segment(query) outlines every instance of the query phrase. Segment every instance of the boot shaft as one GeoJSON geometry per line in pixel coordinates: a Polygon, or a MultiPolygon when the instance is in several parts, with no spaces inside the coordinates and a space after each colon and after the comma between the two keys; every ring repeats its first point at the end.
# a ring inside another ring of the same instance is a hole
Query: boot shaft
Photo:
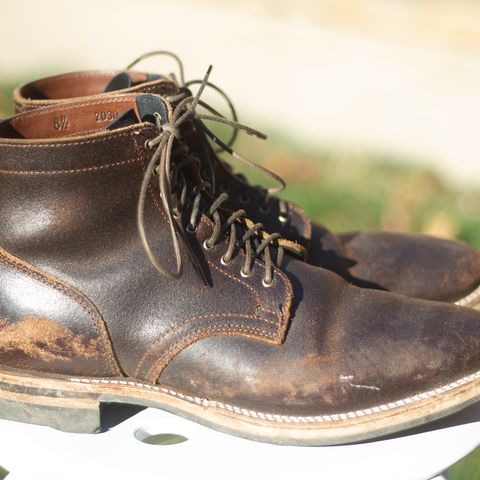
{"type": "MultiPolygon", "coordinates": [[[[106,70],[75,72],[45,78],[21,86],[15,89],[13,96],[16,111],[21,112],[35,109],[44,106],[75,100],[89,95],[91,99],[97,100],[113,94],[136,92],[153,93],[173,98],[179,94],[181,90],[173,75],[161,76],[134,71],[106,70]]],[[[192,125],[186,125],[186,134],[190,135],[192,145],[202,161],[203,176],[208,176],[210,168],[205,158],[208,154],[213,160],[215,180],[210,179],[218,193],[225,192],[229,195],[229,206],[232,210],[245,209],[249,217],[265,225],[266,230],[272,232],[280,232],[283,236],[308,249],[312,236],[312,223],[302,209],[292,202],[279,201],[277,197],[266,194],[264,189],[252,186],[242,177],[234,174],[231,167],[219,159],[210,147],[202,139],[203,133],[197,132],[192,135],[192,125]],[[205,148],[209,151],[207,155],[205,148]]]]}
{"type": "MultiPolygon", "coordinates": [[[[203,217],[188,240],[199,256],[208,274],[209,286],[203,283],[191,263],[185,261],[182,277],[176,281],[160,275],[152,266],[143,248],[137,226],[137,207],[140,187],[153,151],[146,146],[146,141],[158,135],[158,128],[150,123],[140,123],[111,131],[105,130],[108,120],[97,121],[98,112],[110,112],[120,118],[125,111],[135,106],[135,97],[113,97],[96,103],[90,101],[44,109],[14,117],[0,124],[0,223],[0,246],[9,254],[57,281],[74,289],[91,302],[104,322],[122,369],[127,374],[154,381],[173,355],[186,344],[206,335],[221,334],[247,336],[271,343],[281,342],[285,333],[292,296],[290,281],[279,271],[274,285],[268,289],[261,285],[265,267],[257,260],[250,276],[245,279],[240,273],[246,255],[242,251],[227,265],[222,262],[226,241],[207,251],[202,245],[212,236],[213,226],[210,219],[203,217]],[[148,343],[150,338],[160,338],[161,360],[151,352],[148,343]],[[64,126],[68,137],[57,129],[58,122],[64,126]]],[[[150,183],[145,205],[145,228],[155,253],[170,270],[174,268],[174,255],[166,215],[160,203],[157,176],[150,183]]],[[[78,373],[78,368],[69,371],[78,373]]]]}

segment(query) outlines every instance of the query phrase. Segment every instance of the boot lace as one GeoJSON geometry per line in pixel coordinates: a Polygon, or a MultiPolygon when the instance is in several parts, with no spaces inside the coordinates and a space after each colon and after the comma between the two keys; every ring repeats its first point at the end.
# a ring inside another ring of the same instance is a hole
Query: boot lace
{"type": "Polygon", "coordinates": [[[245,210],[238,210],[227,216],[224,205],[228,200],[228,194],[224,192],[212,201],[212,185],[201,178],[192,189],[192,175],[185,175],[186,167],[199,163],[199,158],[189,152],[188,146],[181,142],[181,127],[185,122],[207,120],[228,125],[237,130],[241,130],[251,135],[262,136],[260,132],[233,120],[228,120],[221,116],[196,113],[196,108],[200,101],[200,96],[208,84],[208,80],[212,66],[207,72],[196,95],[183,98],[177,102],[170,120],[163,123],[159,113],[155,114],[157,128],[159,132],[156,137],[146,142],[147,147],[155,150],[147,167],[142,183],[137,208],[137,224],[143,246],[153,266],[162,274],[171,278],[179,278],[182,273],[182,256],[180,246],[181,240],[195,269],[206,284],[206,276],[196,252],[191,248],[188,235],[194,233],[200,221],[202,214],[207,215],[213,222],[212,234],[202,245],[207,250],[211,250],[223,238],[228,237],[227,249],[221,258],[223,264],[229,264],[238,251],[244,247],[245,259],[240,275],[250,277],[256,258],[261,258],[266,266],[262,282],[265,287],[272,286],[274,267],[280,267],[284,254],[284,249],[279,243],[281,237],[278,233],[268,234],[264,232],[262,223],[254,223],[247,219],[245,210]],[[153,251],[147,236],[145,225],[145,206],[149,185],[154,175],[158,175],[160,198],[167,217],[177,267],[172,271],[163,265],[153,251]],[[189,223],[184,227],[181,221],[176,221],[188,205],[190,209],[189,223]],[[172,197],[175,192],[177,200],[174,208],[172,204],[172,197]],[[276,255],[271,254],[273,245],[276,255]]]}
{"type": "MultiPolygon", "coordinates": [[[[207,103],[198,98],[198,104],[207,110],[212,115],[196,114],[193,122],[197,132],[202,132],[218,146],[213,153],[204,135],[199,135],[203,148],[204,157],[211,182],[212,191],[215,192],[216,185],[215,176],[215,162],[219,162],[242,184],[246,187],[255,189],[263,199],[259,209],[263,212],[269,211],[268,200],[272,199],[277,203],[279,214],[278,220],[285,224],[288,220],[288,207],[285,201],[272,195],[282,192],[286,186],[284,179],[274,172],[234,151],[232,147],[240,131],[237,113],[232,101],[224,91],[212,82],[208,81],[204,84],[221,95],[227,103],[232,119],[227,119],[207,103]],[[244,174],[234,172],[232,166],[214,154],[224,151],[228,153],[237,160],[273,179],[279,185],[271,188],[266,188],[260,185],[251,185],[244,174]],[[229,140],[225,143],[213,133],[205,124],[204,120],[212,120],[217,123],[233,127],[229,140]]],[[[189,88],[194,85],[202,85],[203,81],[198,79],[185,81],[184,66],[180,58],[172,52],[165,50],[149,52],[139,57],[127,66],[127,71],[145,59],[156,56],[168,56],[174,59],[178,66],[179,72],[180,91],[178,95],[167,97],[168,101],[175,105],[192,95],[189,88]]],[[[267,139],[266,135],[253,130],[248,133],[262,139],[267,139]]],[[[247,197],[242,197],[244,203],[248,203],[247,197]]]]}

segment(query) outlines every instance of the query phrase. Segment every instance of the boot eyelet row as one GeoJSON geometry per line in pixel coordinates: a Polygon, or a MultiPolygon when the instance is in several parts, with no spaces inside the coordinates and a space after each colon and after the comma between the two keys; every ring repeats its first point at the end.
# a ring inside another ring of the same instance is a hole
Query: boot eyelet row
{"type": "Polygon", "coordinates": [[[245,274],[243,267],[240,271],[241,276],[244,278],[249,278],[252,274],[251,272],[247,274],[246,272],[245,274]]]}
{"type": "Polygon", "coordinates": [[[239,199],[240,203],[245,204],[246,204],[250,203],[251,199],[249,195],[243,193],[239,195],[239,199]]]}
{"type": "Polygon", "coordinates": [[[230,265],[231,261],[231,260],[227,262],[224,257],[223,255],[220,260],[220,261],[223,266],[226,266],[230,265]]]}
{"type": "Polygon", "coordinates": [[[265,288],[269,288],[273,286],[274,281],[273,280],[269,283],[266,282],[265,279],[262,279],[262,284],[265,288]]]}
{"type": "Polygon", "coordinates": [[[203,243],[203,248],[208,251],[210,251],[214,249],[215,247],[215,245],[209,246],[208,244],[208,240],[205,240],[203,243]]]}
{"type": "Polygon", "coordinates": [[[269,206],[267,205],[268,206],[262,205],[260,205],[259,210],[261,213],[266,214],[270,213],[271,210],[269,206]]]}

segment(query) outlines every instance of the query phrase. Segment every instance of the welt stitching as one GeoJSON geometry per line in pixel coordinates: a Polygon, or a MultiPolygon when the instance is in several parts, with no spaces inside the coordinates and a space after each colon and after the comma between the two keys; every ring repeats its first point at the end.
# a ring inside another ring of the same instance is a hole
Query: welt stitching
{"type": "Polygon", "coordinates": [[[254,315],[242,314],[238,313],[213,313],[209,314],[201,315],[190,317],[175,325],[171,327],[167,330],[163,332],[153,340],[149,344],[136,369],[133,375],[137,375],[147,358],[155,347],[166,337],[171,334],[178,330],[184,326],[196,320],[211,318],[222,317],[226,318],[231,317],[248,318],[255,319],[258,317],[254,315]]]}
{"type": "Polygon", "coordinates": [[[100,330],[98,315],[82,297],[57,280],[50,280],[40,273],[13,259],[7,258],[1,250],[0,253],[0,260],[9,265],[13,266],[36,280],[59,291],[76,302],[87,314],[91,320],[98,335],[102,340],[102,346],[108,362],[114,371],[121,373],[117,365],[113,360],[113,356],[110,348],[108,348],[108,353],[107,355],[105,332],[100,330]]]}
{"type": "Polygon", "coordinates": [[[255,327],[245,326],[240,326],[233,324],[222,324],[224,325],[211,326],[200,328],[195,330],[185,337],[178,340],[172,344],[170,348],[165,351],[153,364],[146,373],[147,373],[146,377],[154,377],[155,379],[159,377],[164,367],[169,361],[181,351],[193,343],[207,337],[213,333],[223,333],[231,336],[232,334],[239,333],[251,333],[258,336],[263,335],[268,338],[272,339],[276,338],[273,335],[255,327]],[[166,363],[163,367],[161,363],[166,363]]]}
{"type": "Polygon", "coordinates": [[[302,416],[282,415],[250,410],[226,403],[190,395],[179,392],[170,388],[157,385],[147,384],[130,380],[113,380],[102,378],[93,379],[89,378],[70,378],[70,382],[80,384],[104,384],[134,386],[142,389],[164,393],[170,396],[206,407],[211,407],[235,413],[249,417],[258,418],[272,422],[285,423],[307,423],[305,424],[332,422],[348,420],[352,418],[365,417],[408,405],[430,398],[438,396],[479,379],[480,375],[480,371],[449,384],[441,386],[429,391],[419,393],[415,395],[398,400],[355,411],[345,412],[334,414],[310,416],[302,416]]]}

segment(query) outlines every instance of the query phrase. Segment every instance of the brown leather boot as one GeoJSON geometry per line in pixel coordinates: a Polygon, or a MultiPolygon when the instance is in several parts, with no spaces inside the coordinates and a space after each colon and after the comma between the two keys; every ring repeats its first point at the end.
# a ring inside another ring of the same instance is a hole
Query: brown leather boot
{"type": "MultiPolygon", "coordinates": [[[[480,308],[480,254],[464,243],[443,240],[424,235],[404,234],[381,231],[368,231],[337,235],[318,223],[312,222],[298,206],[291,202],[282,201],[265,190],[248,184],[245,178],[234,174],[229,166],[220,160],[209,146],[204,131],[197,125],[190,124],[190,136],[196,136],[197,149],[202,162],[205,176],[213,166],[214,179],[210,178],[217,192],[226,191],[229,195],[229,207],[233,209],[245,209],[249,217],[265,225],[267,230],[280,232],[283,237],[300,244],[308,249],[307,261],[311,264],[332,270],[357,286],[386,290],[418,298],[456,303],[460,305],[480,308]]],[[[170,77],[130,71],[87,71],[70,73],[42,79],[17,88],[14,93],[15,106],[19,112],[87,96],[97,98],[114,93],[151,92],[178,99],[183,97],[176,83],[170,77]]],[[[188,95],[188,89],[182,89],[183,95],[188,95]]]]}
{"type": "Polygon", "coordinates": [[[413,299],[377,290],[358,289],[328,270],[312,266],[291,254],[280,238],[245,219],[245,212],[224,209],[228,195],[211,196],[209,185],[198,176],[197,159],[178,138],[183,123],[196,119],[195,101],[188,97],[173,109],[155,95],[106,96],[25,113],[0,122],[0,416],[75,431],[91,432],[99,429],[99,407],[102,403],[123,402],[159,407],[220,430],[253,439],[280,444],[313,445],[349,442],[386,434],[429,421],[458,410],[480,398],[480,312],[442,303],[413,299]]]}

